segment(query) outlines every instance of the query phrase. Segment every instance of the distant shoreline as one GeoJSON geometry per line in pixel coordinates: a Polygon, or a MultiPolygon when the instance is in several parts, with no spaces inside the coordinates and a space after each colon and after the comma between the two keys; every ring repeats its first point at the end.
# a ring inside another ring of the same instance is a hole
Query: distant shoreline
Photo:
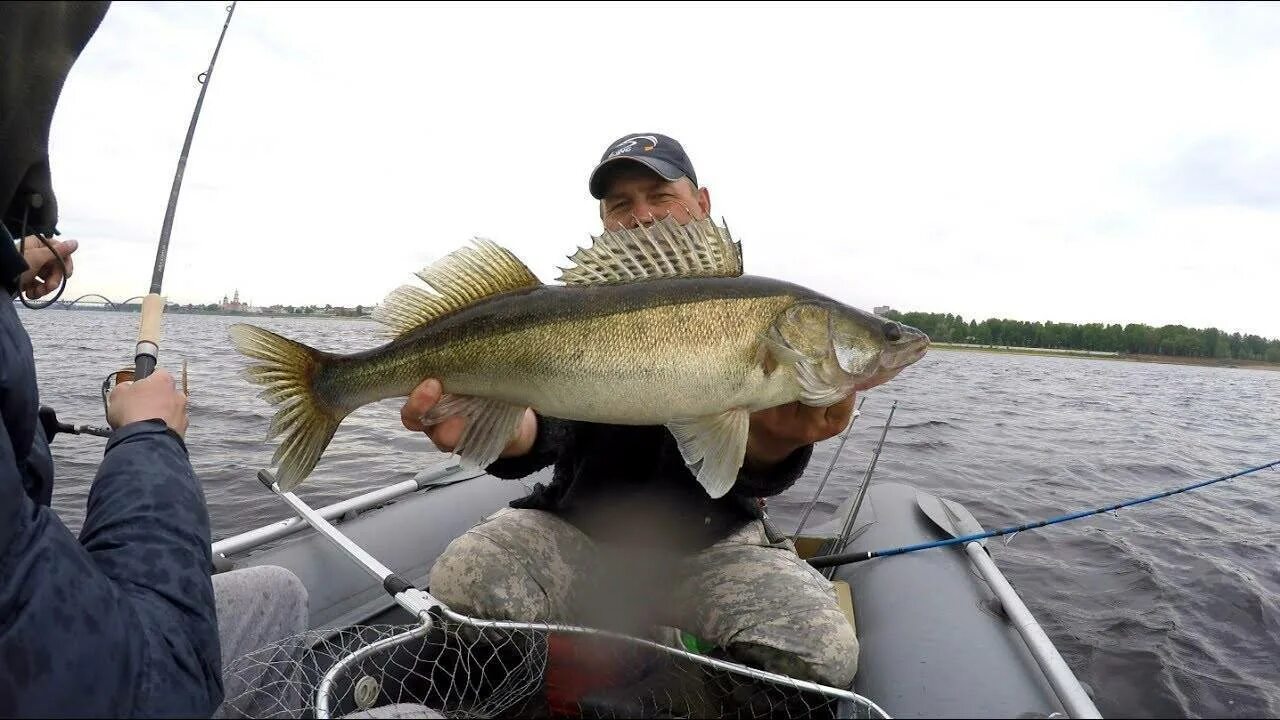
{"type": "Polygon", "coordinates": [[[933,342],[930,348],[963,352],[985,352],[989,353],[1031,355],[1084,359],[1094,359],[1162,364],[1192,365],[1197,366],[1280,371],[1280,364],[1262,361],[1178,356],[1168,356],[1060,349],[1054,349],[933,342]]]}
{"type": "Polygon", "coordinates": [[[165,314],[201,315],[246,317],[297,318],[322,318],[348,320],[372,320],[371,315],[343,315],[321,312],[316,313],[252,312],[203,311],[178,309],[166,307],[165,314]]]}
{"type": "MultiPolygon", "coordinates": [[[[330,312],[300,313],[274,312],[255,312],[215,311],[188,309],[167,305],[164,310],[165,314],[248,317],[293,318],[322,318],[352,320],[372,320],[371,315],[341,315],[330,312]]],[[[140,311],[140,305],[130,305],[123,308],[117,309],[96,306],[78,307],[64,307],[54,306],[48,309],[68,311],[136,313],[140,311]]]]}

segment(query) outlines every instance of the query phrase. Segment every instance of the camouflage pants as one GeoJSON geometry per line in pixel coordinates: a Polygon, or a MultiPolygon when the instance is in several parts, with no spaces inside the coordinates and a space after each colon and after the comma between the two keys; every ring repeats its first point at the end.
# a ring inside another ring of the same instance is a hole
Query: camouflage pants
{"type": "Polygon", "coordinates": [[[857,671],[858,642],[850,624],[839,609],[832,584],[796,555],[791,542],[770,543],[760,521],[751,522],[719,543],[691,555],[676,556],[607,547],[595,543],[570,524],[552,514],[537,510],[503,508],[454,540],[437,559],[430,576],[430,592],[457,612],[487,619],[533,622],[562,622],[634,632],[639,627],[668,626],[684,630],[724,648],[740,663],[837,687],[848,687],[857,671]]]}

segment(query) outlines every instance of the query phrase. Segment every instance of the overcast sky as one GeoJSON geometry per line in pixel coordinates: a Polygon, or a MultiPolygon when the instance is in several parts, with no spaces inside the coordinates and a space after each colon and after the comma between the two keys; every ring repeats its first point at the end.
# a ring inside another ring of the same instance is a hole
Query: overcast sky
{"type": "MultiPolygon", "coordinates": [[[[373,304],[424,266],[480,234],[510,248],[546,282],[600,224],[586,178],[608,143],[627,133],[662,132],[683,141],[714,206],[743,244],[747,272],[801,283],[854,305],[1053,321],[1174,323],[1280,335],[1280,5],[807,5],[798,4],[438,5],[239,3],[201,116],[178,208],[164,290],[171,302],[213,302],[235,289],[256,304],[373,304]]],[[[95,290],[118,300],[145,292],[177,158],[204,69],[225,15],[223,2],[115,4],[68,79],[54,123],[51,152],[63,234],[82,243],[68,297],[95,290]]]]}

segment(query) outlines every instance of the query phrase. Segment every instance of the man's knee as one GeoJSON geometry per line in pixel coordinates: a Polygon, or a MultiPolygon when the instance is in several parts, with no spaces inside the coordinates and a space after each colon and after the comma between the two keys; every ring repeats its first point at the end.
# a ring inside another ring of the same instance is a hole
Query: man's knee
{"type": "Polygon", "coordinates": [[[269,614],[290,620],[287,624],[300,626],[297,631],[305,629],[308,613],[309,594],[301,579],[287,568],[271,565],[263,565],[238,569],[214,575],[212,579],[220,617],[227,614],[269,614]]]}
{"type": "Polygon", "coordinates": [[[843,689],[850,686],[857,671],[859,646],[854,629],[840,610],[833,607],[815,609],[807,612],[774,618],[737,633],[729,644],[729,652],[742,661],[768,671],[843,689]]]}
{"type": "Polygon", "coordinates": [[[436,560],[429,577],[429,591],[447,606],[460,613],[490,619],[504,620],[539,621],[549,619],[549,601],[546,593],[509,549],[501,543],[473,529],[453,540],[436,560]]]}
{"type": "Polygon", "coordinates": [[[453,541],[438,558],[431,572],[430,585],[433,594],[458,612],[486,618],[525,621],[568,620],[573,612],[579,577],[592,565],[594,556],[591,541],[572,525],[550,513],[537,510],[504,508],[495,513],[453,541]]]}
{"type": "Polygon", "coordinates": [[[296,715],[287,709],[303,707],[303,698],[286,692],[277,685],[282,673],[291,672],[291,663],[298,662],[306,648],[296,639],[309,625],[308,593],[304,584],[292,571],[278,566],[253,566],[214,575],[213,582],[217,606],[225,692],[224,703],[214,717],[274,717],[281,710],[291,717],[296,715]]]}
{"type": "Polygon", "coordinates": [[[255,572],[257,576],[257,582],[265,589],[279,602],[288,601],[289,605],[295,607],[306,607],[309,600],[309,595],[307,589],[300,578],[290,570],[280,566],[266,565],[245,569],[244,572],[255,572]]]}
{"type": "Polygon", "coordinates": [[[859,645],[853,627],[840,609],[832,583],[795,555],[794,550],[769,545],[762,526],[758,523],[745,526],[741,531],[697,557],[689,567],[690,580],[683,589],[684,601],[694,604],[694,626],[725,647],[742,662],[774,672],[829,685],[847,687],[856,673],[859,645]]]}

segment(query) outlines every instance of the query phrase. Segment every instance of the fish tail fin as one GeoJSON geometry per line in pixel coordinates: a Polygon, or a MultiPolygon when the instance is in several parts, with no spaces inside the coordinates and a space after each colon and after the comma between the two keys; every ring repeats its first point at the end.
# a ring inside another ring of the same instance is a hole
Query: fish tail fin
{"type": "Polygon", "coordinates": [[[331,362],[329,355],[305,345],[252,325],[235,324],[229,330],[232,341],[239,352],[260,362],[247,367],[246,373],[251,383],[266,386],[260,396],[279,408],[271,424],[267,439],[284,436],[271,462],[278,467],[278,484],[283,491],[290,491],[304,480],[314,468],[349,409],[331,406],[316,395],[315,379],[319,371],[331,362]]]}

